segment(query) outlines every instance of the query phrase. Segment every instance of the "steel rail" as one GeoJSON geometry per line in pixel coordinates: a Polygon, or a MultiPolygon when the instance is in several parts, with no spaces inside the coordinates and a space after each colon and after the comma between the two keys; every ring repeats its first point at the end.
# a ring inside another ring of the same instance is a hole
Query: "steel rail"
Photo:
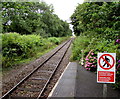
{"type": "Polygon", "coordinates": [[[43,65],[51,58],[61,49],[71,40],[67,40],[62,46],[49,57],[44,61],[30,73],[26,76],[18,83],[5,94],[0,98],[1,99],[9,99],[9,95],[15,90],[16,90],[18,86],[19,86],[26,80],[36,71],[43,65]]]}
{"type": "Polygon", "coordinates": [[[71,44],[72,40],[71,39],[70,43],[67,48],[63,55],[58,64],[55,68],[53,72],[50,76],[48,80],[42,90],[37,98],[38,99],[40,99],[45,90],[49,83],[55,73],[57,69],[61,63],[69,48],[71,44]]]}

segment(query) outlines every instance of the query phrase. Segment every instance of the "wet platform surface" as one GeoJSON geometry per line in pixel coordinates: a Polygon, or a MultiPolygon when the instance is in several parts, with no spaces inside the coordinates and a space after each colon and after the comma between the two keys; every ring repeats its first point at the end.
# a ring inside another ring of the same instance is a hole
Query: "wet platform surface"
{"type": "MultiPolygon", "coordinates": [[[[70,62],[72,63],[69,63],[66,69],[53,89],[49,96],[49,99],[52,99],[58,97],[62,97],[60,98],[67,97],[64,99],[68,98],[67,99],[71,98],[74,99],[82,97],[98,97],[96,98],[101,97],[99,98],[103,97],[103,84],[97,83],[97,75],[95,73],[85,70],[85,68],[79,65],[75,62],[70,62]]],[[[120,99],[120,91],[116,90],[113,89],[110,84],[107,84],[107,97],[117,97],[117,99],[120,99]]]]}

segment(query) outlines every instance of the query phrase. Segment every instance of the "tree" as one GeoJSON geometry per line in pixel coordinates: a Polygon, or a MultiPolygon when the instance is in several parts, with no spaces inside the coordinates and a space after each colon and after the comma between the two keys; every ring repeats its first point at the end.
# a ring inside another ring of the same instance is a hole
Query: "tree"
{"type": "Polygon", "coordinates": [[[71,17],[72,22],[75,34],[77,35],[84,34],[102,37],[109,39],[115,39],[120,33],[119,31],[120,27],[119,29],[120,25],[119,27],[120,21],[120,3],[118,2],[90,2],[92,3],[87,3],[79,4],[74,13],[71,17]]]}
{"type": "MultiPolygon", "coordinates": [[[[57,15],[53,14],[54,10],[52,5],[48,5],[44,2],[1,2],[3,6],[2,7],[2,13],[3,23],[2,21],[3,27],[3,33],[10,32],[17,32],[21,34],[38,34],[44,37],[55,36],[59,36],[58,32],[59,33],[63,34],[63,32],[60,32],[59,29],[60,26],[63,25],[62,23],[60,19],[59,19],[57,15]]],[[[66,28],[62,27],[63,31],[69,31],[67,30],[63,30],[66,28]]],[[[62,22],[65,23],[67,22],[62,22]]]]}

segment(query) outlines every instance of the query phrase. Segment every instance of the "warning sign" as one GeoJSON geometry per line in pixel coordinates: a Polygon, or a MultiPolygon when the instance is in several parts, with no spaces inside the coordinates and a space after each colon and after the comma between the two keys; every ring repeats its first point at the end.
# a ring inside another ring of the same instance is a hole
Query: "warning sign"
{"type": "Polygon", "coordinates": [[[110,69],[114,66],[115,62],[115,60],[113,56],[109,54],[104,54],[102,55],[101,55],[98,61],[99,66],[103,69],[105,70],[109,70],[110,69]]]}
{"type": "Polygon", "coordinates": [[[97,82],[100,83],[115,83],[115,63],[116,53],[98,53],[98,59],[97,74],[97,82]]]}

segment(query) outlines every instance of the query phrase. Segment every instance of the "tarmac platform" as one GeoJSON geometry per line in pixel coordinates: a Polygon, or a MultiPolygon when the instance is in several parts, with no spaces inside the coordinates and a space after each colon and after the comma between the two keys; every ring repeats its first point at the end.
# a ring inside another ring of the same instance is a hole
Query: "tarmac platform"
{"type": "MultiPolygon", "coordinates": [[[[99,83],[97,83],[97,75],[95,73],[85,70],[86,69],[82,66],[81,66],[75,62],[70,62],[67,66],[65,70],[61,76],[51,92],[48,97],[48,99],[62,98],[65,97],[65,99],[67,98],[67,99],[84,97],[88,98],[86,97],[92,98],[97,97],[98,99],[98,97],[102,98],[103,96],[103,84],[99,83]]],[[[116,90],[114,90],[111,86],[111,84],[107,84],[107,97],[111,98],[116,97],[118,99],[120,99],[120,91],[116,90]]]]}

